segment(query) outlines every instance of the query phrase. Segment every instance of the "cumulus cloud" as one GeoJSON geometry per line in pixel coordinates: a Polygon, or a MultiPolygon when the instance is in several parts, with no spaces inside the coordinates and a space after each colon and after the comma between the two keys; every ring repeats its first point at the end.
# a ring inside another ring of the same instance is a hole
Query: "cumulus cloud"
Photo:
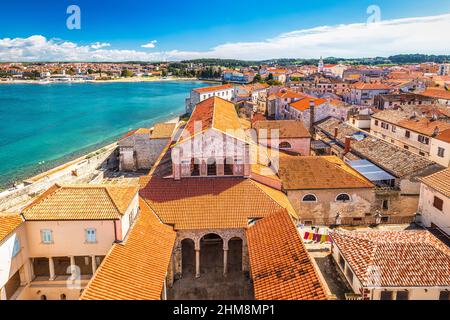
{"type": "Polygon", "coordinates": [[[152,40],[152,41],[146,44],[142,45],[141,46],[141,47],[146,48],[155,48],[156,46],[157,41],[156,40],[152,40]]]}
{"type": "Polygon", "coordinates": [[[110,43],[103,43],[97,42],[93,44],[92,43],[91,48],[96,50],[99,49],[106,47],[110,47],[111,46],[110,43]]]}
{"type": "MultiPolygon", "coordinates": [[[[250,42],[225,43],[204,51],[185,51],[178,49],[169,51],[147,52],[132,50],[119,50],[105,49],[106,43],[95,43],[90,46],[85,46],[64,40],[48,39],[40,35],[34,35],[27,38],[8,38],[0,39],[0,61],[148,61],[177,60],[199,58],[230,58],[254,60],[276,58],[311,58],[321,56],[334,56],[343,58],[385,56],[402,53],[449,54],[450,32],[450,14],[434,16],[388,20],[370,24],[359,23],[330,26],[322,26],[314,28],[291,31],[263,41],[250,42]]],[[[156,45],[156,39],[141,47],[153,49],[156,45]]]]}

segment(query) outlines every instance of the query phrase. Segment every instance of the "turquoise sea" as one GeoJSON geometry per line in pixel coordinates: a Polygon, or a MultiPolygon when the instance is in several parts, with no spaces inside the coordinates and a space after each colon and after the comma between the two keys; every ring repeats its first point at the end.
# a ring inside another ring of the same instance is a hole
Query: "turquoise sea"
{"type": "Polygon", "coordinates": [[[210,85],[199,81],[162,81],[160,82],[49,84],[0,84],[0,189],[38,173],[94,150],[113,141],[130,130],[139,127],[149,127],[157,122],[170,119],[184,112],[184,102],[192,88],[210,85]]]}

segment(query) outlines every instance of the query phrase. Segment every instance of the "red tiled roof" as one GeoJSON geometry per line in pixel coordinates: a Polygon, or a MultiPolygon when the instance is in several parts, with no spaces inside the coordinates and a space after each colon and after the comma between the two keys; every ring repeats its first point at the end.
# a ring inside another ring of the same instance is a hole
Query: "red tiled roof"
{"type": "Polygon", "coordinates": [[[333,241],[349,265],[351,269],[364,286],[389,287],[417,287],[440,286],[450,286],[450,249],[429,232],[425,230],[393,231],[335,231],[331,233],[333,241]]]}
{"type": "Polygon", "coordinates": [[[119,244],[114,244],[112,248],[82,294],[81,300],[159,300],[161,295],[169,264],[176,235],[172,228],[161,223],[145,202],[140,198],[140,212],[135,223],[131,228],[124,242],[119,244]]]}
{"type": "Polygon", "coordinates": [[[247,229],[247,234],[250,268],[254,286],[255,298],[258,300],[326,300],[325,292],[301,239],[288,213],[284,209],[273,214],[258,221],[247,229]]]}
{"type": "Polygon", "coordinates": [[[0,213],[0,242],[2,241],[18,227],[23,221],[20,215],[16,214],[12,214],[0,213]]]}
{"type": "Polygon", "coordinates": [[[423,183],[434,189],[439,192],[448,197],[450,197],[450,168],[446,168],[448,169],[445,169],[427,176],[419,178],[423,183]]]}
{"type": "Polygon", "coordinates": [[[249,218],[261,218],[286,207],[275,200],[250,179],[240,178],[191,178],[185,178],[180,180],[166,179],[154,176],[141,179],[141,189],[140,194],[165,224],[174,225],[175,230],[186,229],[232,228],[246,228],[249,218]]]}
{"type": "Polygon", "coordinates": [[[361,82],[353,85],[353,88],[360,90],[388,90],[393,89],[389,86],[381,83],[367,83],[361,82]]]}
{"type": "Polygon", "coordinates": [[[304,111],[309,109],[310,107],[310,102],[312,101],[314,102],[314,106],[317,107],[320,105],[321,105],[328,101],[327,100],[322,98],[317,99],[313,98],[307,98],[288,104],[292,107],[300,111],[304,111]]]}

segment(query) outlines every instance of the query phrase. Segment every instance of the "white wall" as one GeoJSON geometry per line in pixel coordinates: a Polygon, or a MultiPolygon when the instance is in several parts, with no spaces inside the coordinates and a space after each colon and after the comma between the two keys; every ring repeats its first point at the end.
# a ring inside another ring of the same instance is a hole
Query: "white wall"
{"type": "Polygon", "coordinates": [[[435,162],[443,166],[448,167],[449,167],[450,163],[450,143],[433,138],[431,138],[431,140],[430,157],[429,155],[430,160],[435,162]],[[438,150],[439,146],[445,150],[444,153],[444,157],[442,157],[438,156],[438,150]]]}

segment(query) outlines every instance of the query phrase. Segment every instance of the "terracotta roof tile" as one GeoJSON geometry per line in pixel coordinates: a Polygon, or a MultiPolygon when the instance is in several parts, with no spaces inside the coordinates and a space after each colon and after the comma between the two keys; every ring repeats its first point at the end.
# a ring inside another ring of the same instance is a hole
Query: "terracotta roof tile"
{"type": "Polygon", "coordinates": [[[446,129],[448,130],[445,130],[440,133],[436,136],[436,139],[449,143],[450,143],[450,129],[446,129]]]}
{"type": "Polygon", "coordinates": [[[186,229],[231,228],[246,228],[249,218],[264,217],[285,207],[285,203],[280,204],[250,179],[238,178],[187,178],[176,181],[153,176],[141,180],[142,187],[140,194],[165,224],[174,225],[175,230],[186,229]]]}
{"type": "Polygon", "coordinates": [[[160,139],[171,138],[176,126],[176,123],[159,123],[155,124],[154,128],[151,134],[151,138],[154,139],[160,139]]]}
{"type": "Polygon", "coordinates": [[[81,300],[159,300],[161,295],[171,256],[176,234],[171,227],[162,224],[144,201],[140,198],[140,212],[135,223],[130,230],[127,237],[123,243],[114,245],[91,280],[81,296],[81,300]]]}
{"type": "Polygon", "coordinates": [[[319,98],[321,99],[310,98],[307,98],[291,103],[290,102],[290,106],[300,111],[304,111],[309,109],[310,107],[310,102],[312,101],[314,102],[314,106],[317,107],[327,102],[327,100],[325,99],[319,98]]]}
{"type": "Polygon", "coordinates": [[[280,164],[279,174],[282,181],[283,189],[287,190],[292,189],[329,189],[346,188],[350,189],[355,188],[373,188],[374,185],[368,180],[336,156],[292,156],[280,153],[279,166],[280,164]]]}
{"type": "Polygon", "coordinates": [[[24,209],[22,212],[26,220],[102,220],[118,219],[123,215],[138,191],[138,186],[100,185],[70,185],[64,186],[54,185],[45,192],[24,209]]]}
{"type": "Polygon", "coordinates": [[[192,90],[199,93],[203,93],[215,91],[224,90],[233,88],[233,85],[231,84],[224,84],[226,85],[210,86],[208,87],[196,88],[192,90]]]}
{"type": "Polygon", "coordinates": [[[288,213],[284,210],[279,211],[258,221],[252,226],[247,229],[247,236],[251,274],[254,285],[255,298],[258,300],[325,300],[326,298],[324,289],[300,237],[288,213]]]}
{"type": "Polygon", "coordinates": [[[264,121],[257,121],[253,124],[253,128],[258,131],[262,129],[267,129],[267,137],[270,137],[273,130],[277,130],[278,138],[306,138],[311,137],[309,132],[304,125],[302,121],[290,120],[268,120],[264,121]]]}
{"type": "Polygon", "coordinates": [[[4,213],[0,213],[0,242],[2,241],[14,231],[23,221],[20,215],[16,214],[4,213]]]}
{"type": "Polygon", "coordinates": [[[354,273],[364,286],[392,287],[450,286],[450,249],[429,232],[425,230],[393,231],[384,231],[335,231],[331,233],[333,241],[349,264],[354,273]]]}
{"type": "Polygon", "coordinates": [[[420,178],[420,179],[423,183],[439,192],[448,197],[450,197],[450,168],[447,168],[447,169],[440,171],[425,177],[420,178]]]}

